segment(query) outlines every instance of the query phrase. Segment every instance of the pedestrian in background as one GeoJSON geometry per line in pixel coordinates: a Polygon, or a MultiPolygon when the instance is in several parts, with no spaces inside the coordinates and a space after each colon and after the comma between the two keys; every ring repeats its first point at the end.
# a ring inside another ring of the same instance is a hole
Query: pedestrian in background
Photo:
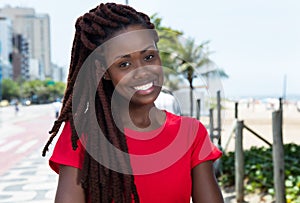
{"type": "Polygon", "coordinates": [[[61,112],[51,131],[51,136],[43,151],[43,156],[64,122],[64,127],[56,144],[49,163],[52,169],[59,174],[59,178],[55,202],[93,202],[118,203],[129,202],[154,203],[158,202],[171,203],[189,203],[191,196],[196,203],[205,202],[222,203],[223,199],[213,171],[213,161],[221,156],[220,150],[212,144],[204,126],[194,118],[178,116],[167,111],[158,109],[154,103],[160,92],[163,81],[162,65],[157,47],[158,36],[148,16],[126,5],[111,3],[105,3],[92,9],[77,19],[67,86],[61,112]]]}
{"type": "Polygon", "coordinates": [[[20,109],[19,108],[19,102],[17,99],[14,104],[15,110],[15,115],[18,115],[20,109]]]}
{"type": "Polygon", "coordinates": [[[53,108],[54,108],[55,116],[56,120],[58,118],[60,110],[62,106],[62,104],[61,99],[57,98],[56,99],[52,104],[53,108]]]}

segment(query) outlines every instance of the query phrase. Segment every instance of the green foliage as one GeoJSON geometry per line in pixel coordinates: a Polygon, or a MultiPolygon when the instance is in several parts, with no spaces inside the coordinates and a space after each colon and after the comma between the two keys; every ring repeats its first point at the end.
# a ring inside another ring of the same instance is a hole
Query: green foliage
{"type": "Polygon", "coordinates": [[[9,100],[13,99],[14,98],[19,98],[20,96],[20,88],[18,84],[14,81],[10,79],[3,79],[2,84],[2,99],[9,100]]]}
{"type": "Polygon", "coordinates": [[[161,60],[164,72],[164,85],[168,87],[172,90],[174,90],[178,89],[178,85],[180,81],[182,78],[178,77],[178,73],[176,70],[177,65],[178,67],[177,61],[174,60],[174,56],[172,56],[172,53],[176,53],[176,49],[178,41],[178,37],[182,36],[183,34],[181,31],[175,30],[168,27],[162,26],[161,21],[162,23],[162,19],[157,16],[157,14],[155,14],[151,16],[152,21],[154,24],[156,28],[159,38],[158,44],[157,45],[160,52],[159,51],[161,60]]]}
{"type": "Polygon", "coordinates": [[[36,94],[40,94],[42,88],[43,90],[44,88],[44,83],[40,80],[33,80],[29,81],[26,81],[22,83],[22,85],[21,92],[23,97],[26,98],[30,98],[34,95],[36,94]]]}
{"type": "Polygon", "coordinates": [[[62,98],[66,87],[65,83],[61,82],[55,82],[49,79],[47,79],[43,81],[40,80],[22,81],[18,84],[18,83],[10,79],[4,79],[2,84],[3,90],[3,99],[11,100],[12,98],[22,99],[24,98],[29,99],[34,103],[45,103],[54,101],[57,98],[62,98]]]}
{"type": "MultiPolygon", "coordinates": [[[[211,53],[207,51],[208,47],[209,41],[205,41],[198,45],[193,38],[189,37],[186,40],[183,36],[183,31],[175,30],[169,27],[162,26],[162,18],[157,16],[159,15],[155,14],[151,16],[151,20],[154,24],[158,33],[159,37],[158,47],[160,51],[160,53],[166,76],[167,74],[167,80],[169,80],[169,74],[179,74],[183,75],[189,82],[192,88],[192,82],[194,77],[196,77],[195,71],[201,68],[205,65],[212,62],[208,57],[211,53]]],[[[223,69],[217,68],[210,71],[212,75],[216,74],[221,77],[225,78],[229,77],[228,76],[223,69]]],[[[201,75],[208,77],[204,71],[201,75]]]]}
{"type": "MultiPolygon", "coordinates": [[[[272,156],[272,148],[259,147],[253,147],[249,150],[244,150],[245,164],[245,186],[246,192],[250,193],[259,192],[274,195],[273,169],[272,156]]],[[[295,144],[284,144],[285,166],[285,177],[286,197],[287,201],[292,203],[296,203],[300,202],[300,168],[298,162],[300,159],[300,146],[295,144]]],[[[234,186],[234,152],[229,152],[228,154],[224,154],[222,158],[222,174],[219,178],[220,184],[224,187],[234,186]]]]}
{"type": "Polygon", "coordinates": [[[55,82],[49,79],[43,80],[45,81],[37,80],[27,81],[23,83],[22,93],[25,98],[31,98],[32,102],[35,103],[45,103],[54,101],[56,98],[60,98],[63,97],[64,92],[65,88],[65,83],[59,82],[55,82]]]}
{"type": "Polygon", "coordinates": [[[183,32],[166,27],[162,26],[162,19],[157,16],[157,13],[150,17],[156,28],[159,37],[158,48],[160,52],[164,73],[165,78],[164,79],[165,83],[163,84],[171,90],[175,90],[179,89],[179,84],[185,82],[189,84],[190,90],[190,115],[192,116],[194,111],[193,108],[193,92],[194,86],[193,82],[196,77],[203,76],[207,80],[211,77],[218,77],[227,78],[228,76],[225,71],[215,66],[215,65],[209,58],[210,52],[207,51],[208,47],[209,41],[205,41],[198,45],[193,38],[189,37],[185,39],[183,36],[183,32]],[[208,66],[213,66],[213,67],[208,70],[208,66]]]}

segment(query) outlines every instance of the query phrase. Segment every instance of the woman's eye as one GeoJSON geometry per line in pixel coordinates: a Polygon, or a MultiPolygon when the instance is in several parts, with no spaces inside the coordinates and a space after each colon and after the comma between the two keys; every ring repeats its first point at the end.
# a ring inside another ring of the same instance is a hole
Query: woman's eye
{"type": "Polygon", "coordinates": [[[147,55],[144,60],[147,61],[152,60],[150,59],[154,58],[154,55],[150,54],[152,55],[147,55]]]}
{"type": "Polygon", "coordinates": [[[128,62],[123,62],[118,65],[122,68],[123,68],[127,67],[131,64],[128,62]]]}

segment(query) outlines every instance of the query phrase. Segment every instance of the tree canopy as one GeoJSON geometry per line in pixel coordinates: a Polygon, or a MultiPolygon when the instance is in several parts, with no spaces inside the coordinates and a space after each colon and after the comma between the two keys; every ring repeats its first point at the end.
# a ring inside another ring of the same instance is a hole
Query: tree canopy
{"type": "Polygon", "coordinates": [[[28,99],[32,101],[34,103],[46,103],[54,101],[57,98],[62,98],[66,87],[65,83],[61,82],[55,82],[49,79],[47,79],[43,81],[39,80],[23,81],[19,82],[19,83],[10,79],[4,79],[2,83],[2,98],[6,100],[18,99],[22,100],[23,99],[28,99]]]}

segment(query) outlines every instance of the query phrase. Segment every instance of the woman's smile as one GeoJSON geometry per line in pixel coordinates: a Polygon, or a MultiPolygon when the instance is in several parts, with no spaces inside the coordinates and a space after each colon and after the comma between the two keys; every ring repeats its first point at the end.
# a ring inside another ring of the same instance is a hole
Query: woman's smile
{"type": "Polygon", "coordinates": [[[134,89],[138,91],[143,91],[147,90],[153,86],[153,82],[148,83],[143,85],[137,86],[135,86],[134,89]]]}
{"type": "Polygon", "coordinates": [[[136,90],[135,94],[144,95],[151,94],[155,89],[154,82],[151,82],[143,85],[137,86],[134,87],[135,91],[136,90]]]}

